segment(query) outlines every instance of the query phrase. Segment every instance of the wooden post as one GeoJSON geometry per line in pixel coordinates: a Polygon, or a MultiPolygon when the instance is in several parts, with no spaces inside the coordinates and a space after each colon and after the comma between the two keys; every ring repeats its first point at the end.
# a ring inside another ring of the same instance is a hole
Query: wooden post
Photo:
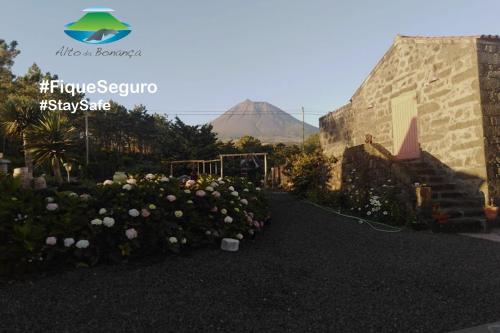
{"type": "Polygon", "coordinates": [[[173,163],[170,163],[170,176],[173,176],[173,163]]]}
{"type": "Polygon", "coordinates": [[[203,174],[205,174],[205,161],[203,161],[203,166],[202,171],[203,169],[203,174]]]}
{"type": "Polygon", "coordinates": [[[212,173],[212,162],[210,162],[209,165],[209,172],[211,176],[212,173]]]}
{"type": "Polygon", "coordinates": [[[223,158],[224,157],[220,156],[220,177],[222,178],[224,177],[223,168],[223,158]]]}
{"type": "Polygon", "coordinates": [[[215,174],[218,174],[218,168],[217,163],[213,164],[215,165],[215,174]]]}
{"type": "Polygon", "coordinates": [[[267,154],[265,154],[264,157],[264,187],[267,187],[267,154]]]}

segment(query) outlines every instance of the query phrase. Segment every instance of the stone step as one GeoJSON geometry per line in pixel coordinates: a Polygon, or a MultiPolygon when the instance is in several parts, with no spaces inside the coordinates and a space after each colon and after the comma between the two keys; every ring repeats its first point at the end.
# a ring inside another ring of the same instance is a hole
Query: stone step
{"type": "Polygon", "coordinates": [[[449,224],[480,224],[484,223],[484,219],[471,217],[458,217],[454,218],[450,218],[448,221],[449,224]]]}
{"type": "Polygon", "coordinates": [[[446,212],[447,212],[450,218],[460,218],[464,217],[475,218],[480,218],[478,219],[484,218],[484,213],[482,208],[469,208],[451,207],[453,208],[442,209],[446,212]]]}
{"type": "Polygon", "coordinates": [[[459,198],[461,199],[453,198],[442,198],[433,200],[434,203],[438,203],[439,204],[441,208],[462,207],[474,207],[472,208],[478,207],[483,208],[484,203],[480,200],[476,198],[467,197],[465,198],[459,198]]]}

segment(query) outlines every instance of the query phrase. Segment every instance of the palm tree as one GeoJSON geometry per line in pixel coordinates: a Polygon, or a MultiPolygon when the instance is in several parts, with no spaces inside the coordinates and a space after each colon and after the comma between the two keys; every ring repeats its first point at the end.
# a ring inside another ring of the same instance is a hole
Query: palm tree
{"type": "Polygon", "coordinates": [[[28,129],[40,119],[40,112],[38,103],[29,97],[23,96],[11,96],[6,102],[0,113],[0,124],[3,129],[6,136],[17,137],[21,138],[23,142],[23,147],[25,158],[25,163],[28,168],[28,172],[31,176],[33,169],[33,161],[30,152],[27,148],[28,143],[27,134],[28,129]]]}
{"type": "Polygon", "coordinates": [[[54,176],[58,184],[62,184],[63,180],[61,172],[61,163],[67,159],[67,150],[74,145],[75,141],[76,128],[70,125],[67,118],[62,116],[60,112],[49,112],[40,119],[39,123],[32,126],[28,132],[28,143],[27,147],[32,154],[37,166],[46,163],[50,163],[53,169],[54,176]]]}

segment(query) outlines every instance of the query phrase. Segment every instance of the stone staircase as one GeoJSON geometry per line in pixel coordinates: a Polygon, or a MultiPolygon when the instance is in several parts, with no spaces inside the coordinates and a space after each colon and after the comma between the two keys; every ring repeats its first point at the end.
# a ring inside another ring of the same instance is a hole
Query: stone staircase
{"type": "Polygon", "coordinates": [[[484,206],[484,200],[481,196],[468,193],[460,189],[447,172],[447,171],[421,158],[420,159],[405,161],[401,162],[409,172],[412,182],[417,182],[423,185],[429,185],[432,189],[432,201],[440,206],[441,210],[445,211],[449,216],[449,224],[459,228],[464,227],[481,227],[485,221],[483,208],[484,206]]]}

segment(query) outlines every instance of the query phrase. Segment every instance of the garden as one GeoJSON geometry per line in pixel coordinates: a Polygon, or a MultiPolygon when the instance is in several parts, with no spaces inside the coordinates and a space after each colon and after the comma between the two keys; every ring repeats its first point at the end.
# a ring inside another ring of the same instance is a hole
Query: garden
{"type": "Polygon", "coordinates": [[[0,267],[3,274],[22,273],[76,266],[90,266],[105,262],[123,262],[148,256],[178,253],[190,248],[219,244],[222,238],[230,238],[242,241],[253,238],[264,226],[269,217],[266,201],[259,187],[241,177],[218,179],[207,177],[196,180],[186,180],[155,174],[147,174],[143,176],[132,176],[102,182],[78,191],[64,191],[50,190],[36,191],[21,188],[19,181],[5,175],[0,178],[0,267]]]}

